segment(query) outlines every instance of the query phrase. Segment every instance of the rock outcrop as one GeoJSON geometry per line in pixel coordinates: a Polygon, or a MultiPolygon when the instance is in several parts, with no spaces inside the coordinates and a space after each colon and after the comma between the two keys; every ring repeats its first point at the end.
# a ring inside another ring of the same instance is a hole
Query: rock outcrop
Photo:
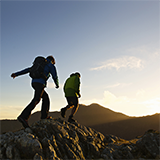
{"type": "Polygon", "coordinates": [[[48,119],[38,121],[32,124],[30,128],[22,129],[18,131],[14,132],[8,132],[4,134],[0,135],[0,159],[11,159],[18,160],[22,159],[45,160],[75,159],[112,159],[110,160],[119,159],[160,159],[160,135],[158,131],[151,130],[146,132],[143,136],[138,137],[132,140],[128,141],[112,135],[104,135],[97,131],[91,128],[83,126],[78,123],[70,123],[59,118],[57,119],[48,119]]]}

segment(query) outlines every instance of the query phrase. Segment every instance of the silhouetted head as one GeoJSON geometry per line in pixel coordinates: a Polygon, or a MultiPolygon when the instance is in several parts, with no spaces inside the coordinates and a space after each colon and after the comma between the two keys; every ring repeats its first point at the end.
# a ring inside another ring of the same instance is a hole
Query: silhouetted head
{"type": "Polygon", "coordinates": [[[75,75],[73,72],[70,76],[71,77],[75,75]]]}
{"type": "Polygon", "coordinates": [[[51,60],[52,64],[55,64],[55,60],[53,56],[48,56],[47,59],[51,60]]]}
{"type": "Polygon", "coordinates": [[[74,74],[79,76],[80,79],[81,76],[79,72],[77,72],[74,74]]]}
{"type": "Polygon", "coordinates": [[[77,73],[73,73],[69,76],[71,77],[77,75],[80,79],[81,76],[79,72],[75,72],[77,73]]]}

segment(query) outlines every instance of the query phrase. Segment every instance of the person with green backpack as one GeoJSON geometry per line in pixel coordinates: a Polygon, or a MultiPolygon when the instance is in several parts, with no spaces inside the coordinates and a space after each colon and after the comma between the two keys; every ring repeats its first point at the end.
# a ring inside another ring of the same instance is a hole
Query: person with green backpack
{"type": "Polygon", "coordinates": [[[17,116],[18,121],[20,121],[25,128],[29,127],[28,120],[30,118],[32,110],[33,110],[40,101],[42,99],[41,115],[41,119],[48,119],[51,117],[49,116],[48,115],[50,106],[50,102],[49,97],[46,91],[44,90],[46,86],[48,78],[49,78],[51,73],[52,77],[52,78],[56,86],[54,87],[58,89],[59,87],[59,83],[56,69],[55,64],[55,58],[54,60],[53,56],[49,56],[46,58],[39,56],[40,57],[36,57],[32,67],[27,68],[21,71],[14,73],[11,74],[11,76],[14,80],[15,77],[29,73],[29,74],[32,79],[32,86],[34,90],[34,96],[32,100],[26,107],[18,117],[17,116]]]}
{"type": "Polygon", "coordinates": [[[80,92],[80,77],[81,77],[80,73],[76,72],[77,73],[72,73],[69,78],[65,81],[64,88],[63,87],[65,95],[65,96],[68,103],[69,104],[65,107],[61,109],[61,115],[64,119],[66,116],[66,111],[72,108],[73,108],[71,112],[71,114],[68,119],[68,122],[75,122],[75,118],[74,120],[73,117],[77,111],[79,107],[79,103],[78,98],[80,98],[81,97],[80,92]]]}

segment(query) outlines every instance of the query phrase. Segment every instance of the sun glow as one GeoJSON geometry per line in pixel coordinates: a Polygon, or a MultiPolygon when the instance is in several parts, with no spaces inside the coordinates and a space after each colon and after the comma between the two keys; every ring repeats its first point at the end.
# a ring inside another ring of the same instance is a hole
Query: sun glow
{"type": "Polygon", "coordinates": [[[144,102],[141,104],[148,106],[146,107],[150,109],[149,110],[152,112],[150,113],[160,113],[160,98],[159,97],[157,98],[151,99],[144,102]]]}
{"type": "Polygon", "coordinates": [[[134,98],[130,98],[126,96],[122,96],[118,97],[116,96],[112,93],[108,91],[104,91],[104,94],[102,99],[96,99],[86,100],[82,100],[81,103],[88,105],[92,104],[90,103],[95,103],[100,104],[100,105],[110,109],[116,112],[120,112],[129,116],[137,116],[135,117],[141,116],[154,115],[152,114],[160,113],[160,97],[152,98],[148,99],[144,99],[144,92],[139,92],[138,97],[134,98]]]}

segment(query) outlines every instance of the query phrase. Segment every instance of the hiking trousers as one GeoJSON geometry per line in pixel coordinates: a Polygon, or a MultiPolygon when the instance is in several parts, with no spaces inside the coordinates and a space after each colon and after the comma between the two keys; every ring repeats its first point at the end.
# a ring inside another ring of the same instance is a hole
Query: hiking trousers
{"type": "Polygon", "coordinates": [[[79,107],[78,97],[74,96],[75,97],[66,97],[66,101],[67,99],[68,105],[65,107],[67,111],[68,110],[72,108],[73,108],[70,116],[73,117],[77,111],[79,107]]]}
{"type": "Polygon", "coordinates": [[[50,102],[49,97],[45,90],[44,89],[44,85],[40,83],[35,82],[31,84],[33,85],[32,86],[34,90],[34,96],[31,102],[26,107],[22,112],[20,116],[25,119],[28,120],[31,115],[32,110],[34,109],[36,105],[40,102],[41,98],[42,98],[41,116],[41,119],[43,119],[47,118],[49,112],[50,102]]]}

